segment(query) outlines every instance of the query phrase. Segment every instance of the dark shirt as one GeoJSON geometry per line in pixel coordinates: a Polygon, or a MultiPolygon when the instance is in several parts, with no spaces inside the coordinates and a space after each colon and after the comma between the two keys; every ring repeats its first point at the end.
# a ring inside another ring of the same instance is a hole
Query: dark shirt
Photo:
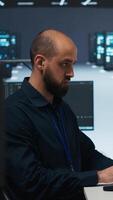
{"type": "Polygon", "coordinates": [[[102,169],[108,166],[113,165],[113,161],[95,150],[95,147],[92,141],[83,133],[79,130],[75,116],[68,105],[63,100],[55,97],[52,105],[35,89],[28,83],[26,78],[22,84],[22,88],[6,99],[6,147],[7,151],[6,158],[6,178],[8,191],[14,200],[64,200],[84,200],[83,187],[96,185],[98,181],[97,178],[97,174],[96,170],[102,169]],[[65,146],[70,151],[66,154],[65,146]],[[71,157],[71,165],[67,154],[71,157]],[[70,168],[72,163],[73,170],[70,168]]]}

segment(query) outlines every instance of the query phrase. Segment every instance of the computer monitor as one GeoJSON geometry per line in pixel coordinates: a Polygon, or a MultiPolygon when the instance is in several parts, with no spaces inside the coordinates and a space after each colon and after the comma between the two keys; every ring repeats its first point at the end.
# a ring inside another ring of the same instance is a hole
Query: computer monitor
{"type": "MultiPolygon", "coordinates": [[[[81,130],[93,130],[94,128],[94,114],[93,107],[94,103],[93,96],[93,81],[71,81],[69,87],[69,89],[67,93],[64,97],[63,99],[68,103],[75,114],[77,118],[78,124],[81,130]]],[[[14,81],[10,82],[6,81],[5,83],[4,81],[5,91],[5,98],[12,94],[19,89],[20,89],[22,82],[20,81],[21,82],[14,81]]]]}
{"type": "Polygon", "coordinates": [[[19,45],[17,33],[12,33],[8,31],[2,30],[0,30],[0,60],[3,60],[16,59],[19,57],[19,45]]]}
{"type": "Polygon", "coordinates": [[[20,43],[19,38],[17,33],[13,33],[9,31],[5,30],[0,30],[0,71],[2,71],[3,77],[4,78],[11,77],[11,71],[13,66],[15,66],[15,63],[11,62],[14,61],[20,57],[20,43]]]}
{"type": "Polygon", "coordinates": [[[94,130],[94,107],[93,90],[93,81],[71,81],[70,84],[69,89],[65,97],[64,96],[64,100],[68,103],[75,114],[76,115],[79,127],[82,130],[94,130]]]}

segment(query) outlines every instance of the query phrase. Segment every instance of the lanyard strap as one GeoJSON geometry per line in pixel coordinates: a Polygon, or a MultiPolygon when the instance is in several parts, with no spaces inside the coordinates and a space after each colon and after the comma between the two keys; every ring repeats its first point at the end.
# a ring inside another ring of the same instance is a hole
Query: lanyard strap
{"type": "Polygon", "coordinates": [[[56,121],[55,115],[54,117],[53,115],[52,122],[53,126],[56,131],[55,132],[56,134],[59,138],[63,146],[66,156],[67,159],[69,163],[69,165],[72,171],[74,171],[74,169],[72,161],[72,157],[69,145],[68,137],[67,136],[67,132],[64,125],[64,115],[63,110],[59,110],[59,113],[58,113],[60,117],[59,122],[59,127],[58,124],[56,121]]]}

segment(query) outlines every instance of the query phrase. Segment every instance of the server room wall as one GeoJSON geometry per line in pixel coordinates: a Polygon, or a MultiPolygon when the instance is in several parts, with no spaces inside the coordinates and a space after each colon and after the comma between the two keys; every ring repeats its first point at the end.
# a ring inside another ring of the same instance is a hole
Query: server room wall
{"type": "Polygon", "coordinates": [[[61,30],[68,34],[77,44],[79,50],[78,57],[78,61],[80,62],[84,62],[88,61],[88,34],[92,32],[107,30],[108,31],[112,31],[113,27],[112,25],[113,13],[113,9],[89,8],[61,8],[58,7],[54,8],[10,8],[0,9],[0,29],[4,29],[17,32],[20,33],[21,39],[21,58],[28,58],[29,56],[29,46],[34,35],[39,31],[45,28],[53,27],[61,30]]]}

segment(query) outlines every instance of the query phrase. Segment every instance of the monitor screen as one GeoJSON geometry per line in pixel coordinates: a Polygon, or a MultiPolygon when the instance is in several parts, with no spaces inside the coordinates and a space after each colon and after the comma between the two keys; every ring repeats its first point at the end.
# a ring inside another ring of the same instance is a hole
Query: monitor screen
{"type": "Polygon", "coordinates": [[[64,99],[67,103],[68,103],[75,114],[77,118],[79,127],[82,130],[94,130],[94,108],[93,89],[93,81],[72,81],[71,80],[69,89],[64,99]]]}
{"type": "Polygon", "coordinates": [[[11,33],[8,31],[4,31],[0,30],[0,60],[2,60],[15,59],[19,57],[19,52],[18,43],[17,39],[18,41],[17,34],[15,33],[11,33]]]}

